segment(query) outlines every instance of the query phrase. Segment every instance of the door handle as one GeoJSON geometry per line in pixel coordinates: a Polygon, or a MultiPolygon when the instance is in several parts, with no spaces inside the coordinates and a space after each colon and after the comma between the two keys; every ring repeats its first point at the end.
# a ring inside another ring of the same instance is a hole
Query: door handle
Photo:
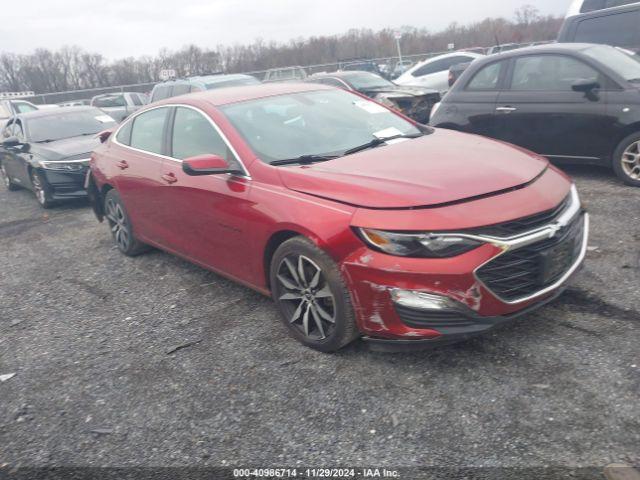
{"type": "Polygon", "coordinates": [[[170,184],[176,183],[178,179],[177,178],[174,173],[169,173],[167,174],[163,174],[161,177],[164,181],[170,184]]]}
{"type": "Polygon", "coordinates": [[[123,170],[130,167],[129,166],[129,165],[126,161],[122,160],[124,161],[120,161],[116,164],[119,169],[123,170]]]}
{"type": "Polygon", "coordinates": [[[516,109],[518,108],[508,106],[504,106],[502,107],[498,107],[497,106],[496,111],[504,113],[510,113],[518,110],[516,109]]]}

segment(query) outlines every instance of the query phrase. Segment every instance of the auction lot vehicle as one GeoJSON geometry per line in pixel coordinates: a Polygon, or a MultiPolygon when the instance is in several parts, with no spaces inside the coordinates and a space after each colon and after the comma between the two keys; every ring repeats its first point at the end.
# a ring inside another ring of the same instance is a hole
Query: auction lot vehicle
{"type": "Polygon", "coordinates": [[[261,84],[262,83],[253,76],[242,74],[214,74],[216,75],[197,76],[173,80],[161,83],[155,86],[152,91],[150,99],[150,103],[169,98],[190,93],[229,87],[236,86],[261,84]]]}
{"type": "Polygon", "coordinates": [[[629,185],[640,186],[640,58],[611,46],[587,44],[552,44],[518,50],[474,62],[462,75],[432,114],[431,125],[484,135],[506,141],[536,152],[551,159],[612,166],[616,174],[629,185]]]}
{"type": "Polygon", "coordinates": [[[376,103],[341,89],[309,84],[277,83],[202,92],[146,107],[124,122],[93,154],[87,184],[93,207],[100,221],[105,217],[120,252],[135,256],[151,244],[272,296],[290,333],[303,344],[322,351],[335,351],[360,336],[380,348],[417,348],[464,339],[531,310],[557,297],[583,260],[587,245],[588,215],[582,210],[576,189],[565,175],[535,154],[488,139],[419,125],[376,103]]]}
{"type": "Polygon", "coordinates": [[[12,191],[21,187],[33,191],[41,207],[47,208],[62,200],[86,197],[86,191],[83,185],[87,170],[91,151],[100,144],[95,134],[116,125],[113,119],[95,107],[61,107],[53,110],[41,110],[17,115],[10,120],[2,132],[2,141],[0,149],[0,172],[7,188],[12,191]]]}
{"type": "Polygon", "coordinates": [[[640,2],[621,0],[578,0],[571,6],[558,37],[558,42],[595,43],[616,46],[640,52],[640,2]]]}
{"type": "Polygon", "coordinates": [[[442,93],[448,91],[448,74],[450,67],[458,64],[471,62],[479,58],[484,58],[484,55],[470,52],[453,52],[428,59],[415,65],[408,70],[394,81],[398,85],[407,85],[418,86],[437,90],[442,93]]]}
{"type": "Polygon", "coordinates": [[[296,67],[291,67],[275,69],[271,69],[267,71],[263,80],[264,83],[274,82],[293,81],[299,81],[303,80],[307,77],[307,73],[302,67],[298,66],[296,67]]]}
{"type": "Polygon", "coordinates": [[[4,127],[11,118],[19,114],[38,110],[38,107],[32,103],[25,100],[9,99],[0,100],[0,128],[4,127]]]}
{"type": "Polygon", "coordinates": [[[438,91],[415,87],[406,86],[400,87],[378,75],[368,72],[346,71],[314,75],[308,78],[307,82],[319,83],[358,92],[367,96],[389,107],[399,111],[421,123],[428,123],[432,106],[440,101],[440,95],[438,91]]]}
{"type": "Polygon", "coordinates": [[[114,119],[115,121],[120,122],[142,106],[147,103],[145,96],[136,92],[123,92],[119,93],[114,93],[99,95],[92,98],[90,104],[95,107],[99,108],[114,119]]]}

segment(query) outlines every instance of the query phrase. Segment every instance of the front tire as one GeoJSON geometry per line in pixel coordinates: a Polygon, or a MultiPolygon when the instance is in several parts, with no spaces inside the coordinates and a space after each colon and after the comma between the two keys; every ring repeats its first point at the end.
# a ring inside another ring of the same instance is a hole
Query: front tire
{"type": "Polygon", "coordinates": [[[34,193],[38,202],[42,208],[48,209],[54,206],[54,202],[51,198],[51,188],[45,178],[41,173],[34,169],[30,170],[30,178],[34,193]]]}
{"type": "Polygon", "coordinates": [[[146,251],[150,248],[145,244],[137,240],[134,235],[132,224],[121,199],[116,190],[112,189],[106,194],[104,209],[106,219],[117,247],[120,252],[128,256],[136,256],[146,251]]]}
{"type": "Polygon", "coordinates": [[[270,264],[270,280],[273,298],[280,311],[282,320],[292,336],[306,346],[324,352],[334,352],[350,343],[360,334],[356,326],[353,309],[349,295],[335,262],[328,255],[309,240],[303,237],[295,237],[286,241],[276,251],[270,264]]]}
{"type": "Polygon", "coordinates": [[[613,168],[617,176],[625,183],[632,186],[640,187],[640,132],[628,136],[620,143],[615,152],[613,158],[613,168]]]}
{"type": "Polygon", "coordinates": [[[14,191],[19,189],[18,185],[14,184],[12,180],[10,178],[7,171],[6,170],[4,164],[0,164],[0,175],[2,178],[3,183],[7,189],[8,190],[10,191],[14,191]]]}

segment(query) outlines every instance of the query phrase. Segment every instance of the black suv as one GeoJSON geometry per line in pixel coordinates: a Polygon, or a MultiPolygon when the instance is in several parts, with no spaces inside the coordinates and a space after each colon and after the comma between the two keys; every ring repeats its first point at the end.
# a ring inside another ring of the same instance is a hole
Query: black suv
{"type": "Polygon", "coordinates": [[[625,0],[585,0],[580,4],[574,6],[576,7],[565,20],[558,37],[558,42],[582,42],[604,44],[622,47],[636,52],[640,52],[640,2],[625,0]]]}
{"type": "Polygon", "coordinates": [[[430,125],[484,135],[516,144],[552,159],[612,166],[618,176],[629,185],[640,186],[640,58],[615,47],[590,44],[554,44],[520,49],[475,61],[467,69],[432,113],[430,125]]]}

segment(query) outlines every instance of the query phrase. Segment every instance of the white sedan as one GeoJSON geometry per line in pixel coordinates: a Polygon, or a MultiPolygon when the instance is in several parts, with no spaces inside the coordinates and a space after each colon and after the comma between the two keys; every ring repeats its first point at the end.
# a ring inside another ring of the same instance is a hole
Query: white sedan
{"type": "Polygon", "coordinates": [[[484,57],[484,55],[471,52],[453,52],[428,59],[413,66],[394,81],[398,85],[417,86],[437,90],[442,93],[446,92],[449,88],[448,81],[448,73],[450,67],[458,64],[471,62],[476,59],[484,57]]]}

